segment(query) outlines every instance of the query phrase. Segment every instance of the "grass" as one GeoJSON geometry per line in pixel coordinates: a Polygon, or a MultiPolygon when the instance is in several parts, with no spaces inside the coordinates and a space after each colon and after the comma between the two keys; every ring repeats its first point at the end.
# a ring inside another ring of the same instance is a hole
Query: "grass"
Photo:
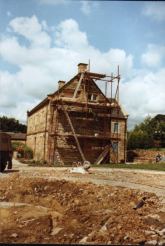
{"type": "Polygon", "coordinates": [[[152,163],[154,164],[148,163],[143,163],[139,164],[105,164],[95,165],[92,167],[105,168],[118,168],[131,169],[135,169],[150,170],[165,171],[165,163],[152,163]]]}
{"type": "MultiPolygon", "coordinates": [[[[133,164],[105,164],[95,165],[91,165],[91,167],[102,168],[115,168],[132,169],[150,170],[165,171],[165,162],[163,163],[152,163],[154,164],[149,163],[133,164]]],[[[44,163],[40,161],[29,160],[25,160],[21,159],[20,161],[29,165],[29,166],[46,167],[74,167],[71,165],[65,165],[63,166],[50,164],[44,163]]]]}

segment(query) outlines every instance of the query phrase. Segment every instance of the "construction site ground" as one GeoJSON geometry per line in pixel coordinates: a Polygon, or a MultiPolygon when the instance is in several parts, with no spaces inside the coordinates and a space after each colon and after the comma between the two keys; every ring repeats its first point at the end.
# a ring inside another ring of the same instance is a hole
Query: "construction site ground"
{"type": "Polygon", "coordinates": [[[31,167],[14,160],[13,170],[8,170],[0,174],[0,243],[30,243],[89,244],[113,244],[126,245],[130,244],[149,245],[165,245],[165,172],[153,171],[117,169],[95,168],[91,168],[89,174],[70,173],[71,168],[61,167],[31,167]],[[144,205],[137,209],[134,209],[138,203],[144,196],[146,199],[144,205]]]}

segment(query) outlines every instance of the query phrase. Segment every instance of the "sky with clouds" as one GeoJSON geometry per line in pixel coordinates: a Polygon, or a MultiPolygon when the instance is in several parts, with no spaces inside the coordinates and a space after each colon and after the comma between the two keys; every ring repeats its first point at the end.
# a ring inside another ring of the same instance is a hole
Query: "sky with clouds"
{"type": "MultiPolygon", "coordinates": [[[[120,87],[120,101],[124,108],[129,113],[129,128],[140,122],[148,115],[152,116],[165,113],[165,15],[165,3],[154,1],[137,2],[125,1],[80,1],[58,0],[0,0],[0,110],[0,115],[4,115],[17,118],[22,122],[26,122],[26,112],[31,109],[38,103],[45,98],[47,94],[54,92],[57,88],[57,81],[62,80],[67,81],[77,73],[77,64],[81,62],[88,63],[90,58],[91,71],[109,74],[116,73],[118,64],[120,67],[121,78],[120,87]]],[[[98,84],[103,90],[103,84],[98,84]]]]}

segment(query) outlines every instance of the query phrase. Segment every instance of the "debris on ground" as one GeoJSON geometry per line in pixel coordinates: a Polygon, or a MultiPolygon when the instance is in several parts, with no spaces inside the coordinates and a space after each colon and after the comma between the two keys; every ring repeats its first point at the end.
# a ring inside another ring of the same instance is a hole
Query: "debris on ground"
{"type": "Polygon", "coordinates": [[[137,204],[133,209],[135,209],[135,210],[140,208],[145,204],[146,198],[147,197],[143,197],[137,204]]]}
{"type": "Polygon", "coordinates": [[[83,168],[85,167],[81,166],[79,167],[73,167],[70,171],[70,173],[77,173],[84,174],[89,173],[83,168]]]}
{"type": "Polygon", "coordinates": [[[165,238],[164,232],[165,216],[165,212],[160,211],[161,207],[158,197],[154,194],[126,188],[118,187],[114,187],[107,185],[97,185],[90,183],[82,183],[56,179],[50,180],[46,177],[25,176],[19,173],[15,173],[0,180],[0,213],[1,217],[0,224],[0,243],[47,243],[70,244],[77,244],[81,243],[88,244],[111,244],[126,245],[130,244],[143,245],[153,243],[156,245],[163,245],[165,238]],[[142,197],[147,197],[147,201],[140,207],[136,211],[132,208],[133,204],[138,204],[142,197]]]}
{"type": "Polygon", "coordinates": [[[89,161],[84,161],[84,162],[82,165],[81,162],[75,163],[72,164],[76,166],[77,167],[73,167],[70,171],[70,173],[77,173],[84,174],[89,173],[89,168],[90,170],[91,165],[89,161]]]}

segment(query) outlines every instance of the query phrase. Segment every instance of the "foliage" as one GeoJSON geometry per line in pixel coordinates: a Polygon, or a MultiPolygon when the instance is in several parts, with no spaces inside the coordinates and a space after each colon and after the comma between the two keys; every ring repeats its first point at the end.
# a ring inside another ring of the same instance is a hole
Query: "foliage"
{"type": "Polygon", "coordinates": [[[145,118],[145,120],[141,123],[135,126],[133,130],[129,132],[128,133],[128,144],[127,146],[128,150],[140,148],[141,149],[146,149],[155,147],[156,142],[156,140],[160,148],[161,147],[165,147],[165,116],[163,115],[157,115],[157,116],[153,118],[149,117],[145,118]]]}
{"type": "Polygon", "coordinates": [[[12,147],[13,151],[17,151],[18,148],[24,144],[21,142],[12,142],[12,147]]]}
{"type": "Polygon", "coordinates": [[[32,159],[33,157],[33,153],[32,149],[25,144],[21,142],[13,142],[12,145],[13,151],[17,151],[18,152],[18,156],[19,158],[32,159]]]}
{"type": "Polygon", "coordinates": [[[19,121],[13,118],[9,118],[5,116],[1,116],[3,117],[0,117],[0,129],[1,131],[10,132],[19,132],[26,133],[27,127],[26,125],[19,123],[19,121]]]}

